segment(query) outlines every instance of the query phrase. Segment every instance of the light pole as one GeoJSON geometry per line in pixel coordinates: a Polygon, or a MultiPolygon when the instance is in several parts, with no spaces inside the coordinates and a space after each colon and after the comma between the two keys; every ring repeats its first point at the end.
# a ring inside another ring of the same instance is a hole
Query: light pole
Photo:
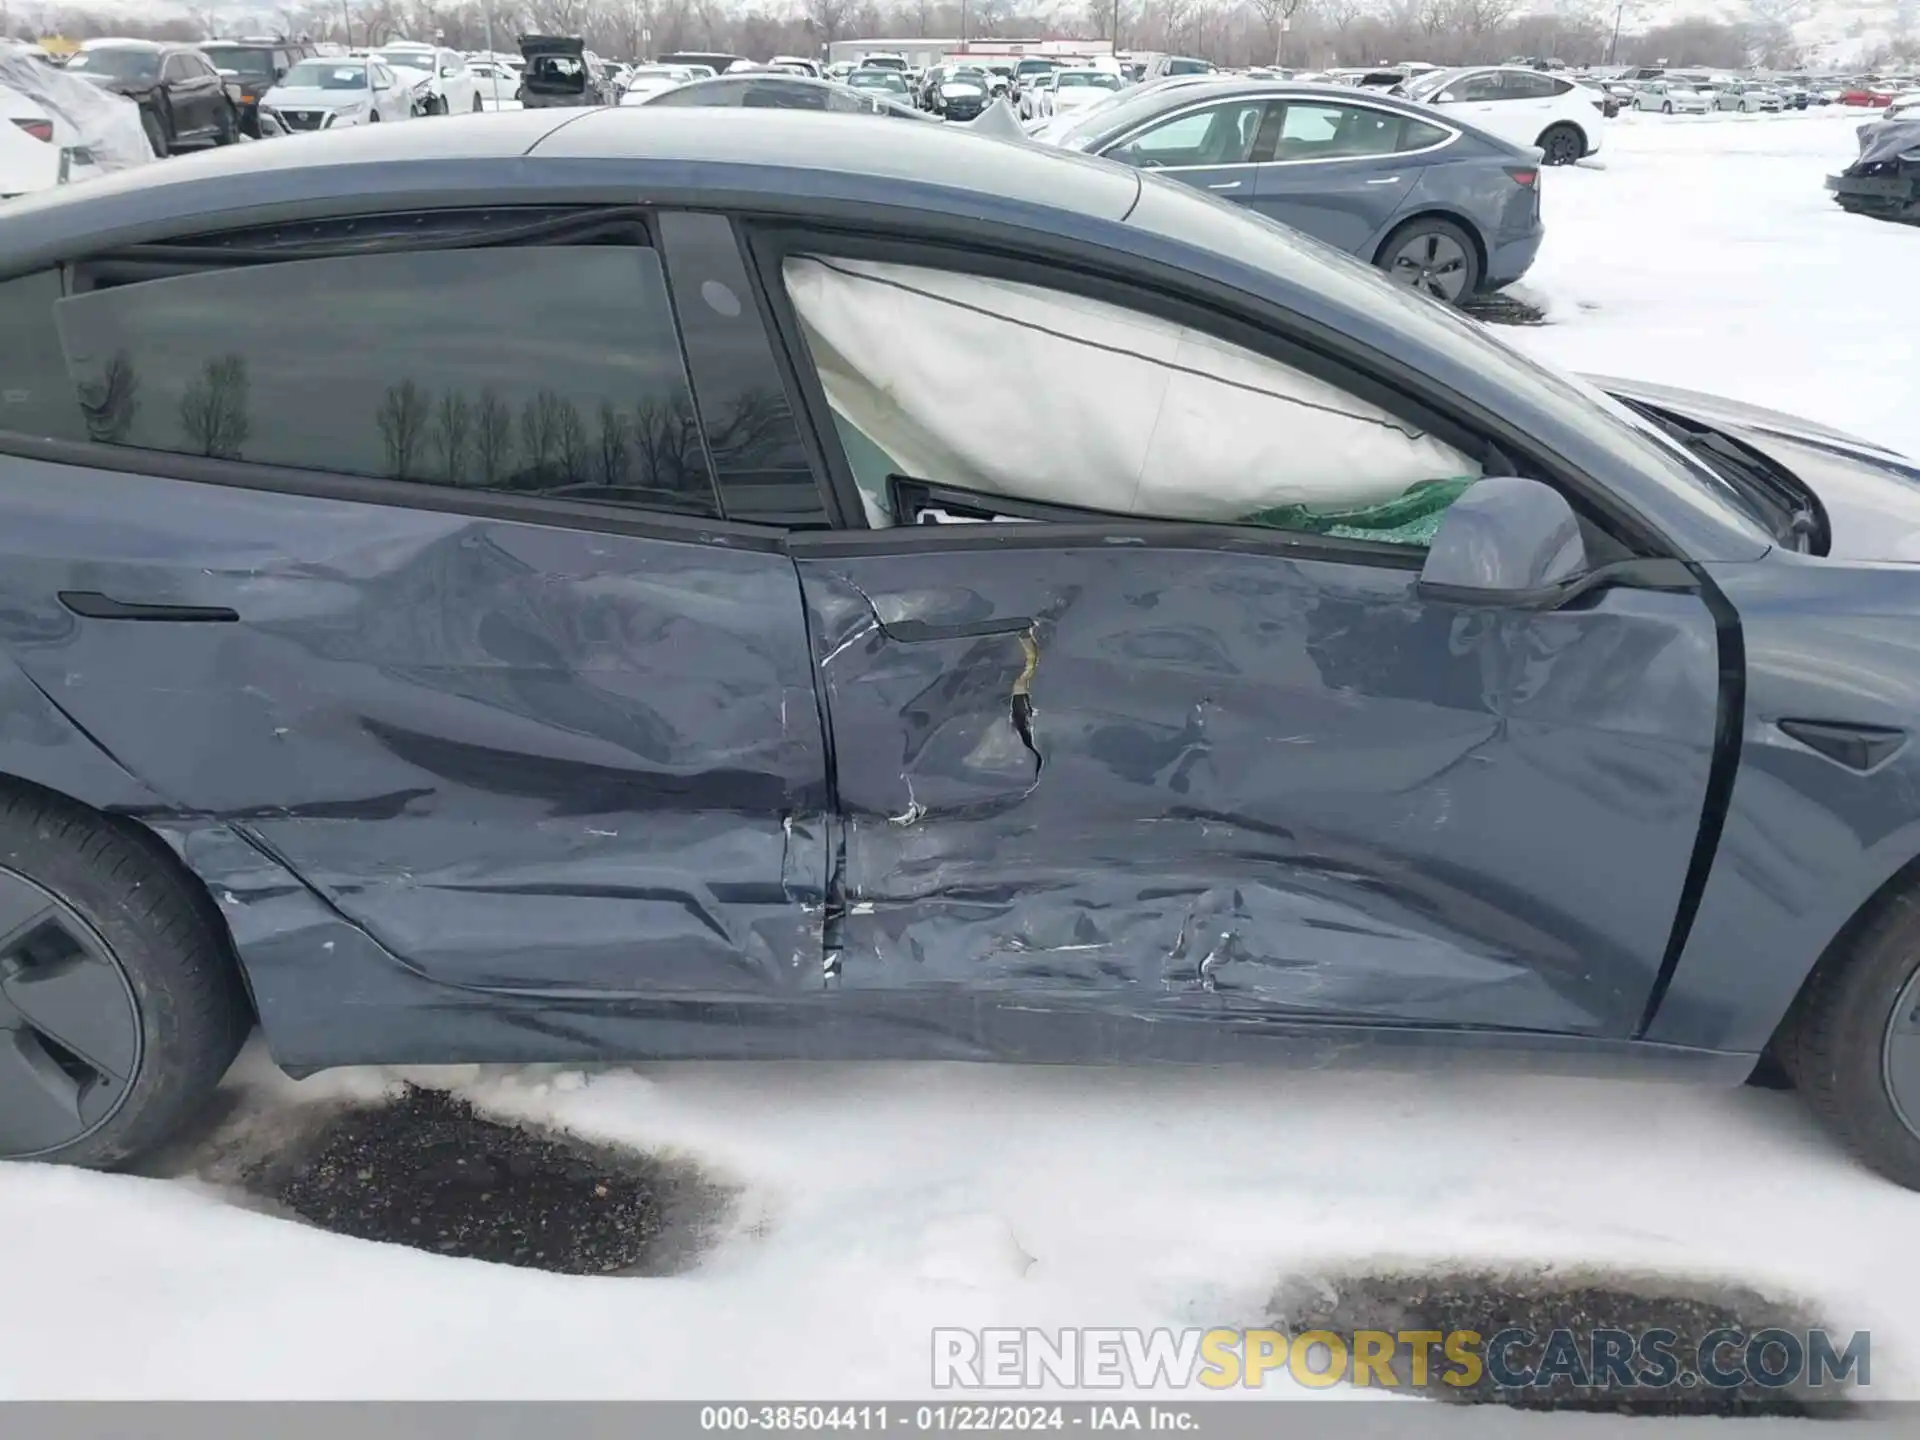
{"type": "Polygon", "coordinates": [[[1616,13],[1616,20],[1609,46],[1607,64],[1612,67],[1616,62],[1618,41],[1627,0],[1620,0],[1616,13]]]}

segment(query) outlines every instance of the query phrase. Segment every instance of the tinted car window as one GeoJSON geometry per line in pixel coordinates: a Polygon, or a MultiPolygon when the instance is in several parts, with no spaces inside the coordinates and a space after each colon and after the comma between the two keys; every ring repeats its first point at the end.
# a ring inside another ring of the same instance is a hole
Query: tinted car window
{"type": "Polygon", "coordinates": [[[125,396],[117,408],[93,407],[93,439],[147,449],[421,483],[718,514],[658,258],[649,248],[586,245],[376,254],[206,271],[70,296],[53,307],[70,374],[82,396],[125,396]]]}
{"type": "Polygon", "coordinates": [[[1287,106],[1274,158],[1282,162],[1363,157],[1390,154],[1402,147],[1403,116],[1362,106],[1291,102],[1287,106]]]}
{"type": "Polygon", "coordinates": [[[1509,71],[1501,76],[1502,99],[1538,99],[1549,98],[1561,93],[1561,87],[1548,76],[1509,71]]]}
{"type": "Polygon", "coordinates": [[[101,74],[125,80],[151,80],[159,76],[160,58],[156,52],[139,50],[100,49],[81,51],[68,61],[66,69],[101,74]]]}
{"type": "Polygon", "coordinates": [[[88,433],[79,398],[67,376],[53,309],[62,292],[58,272],[48,271],[0,283],[0,335],[7,338],[0,346],[0,429],[45,438],[84,440],[88,433]]]}
{"type": "Polygon", "coordinates": [[[1403,117],[1397,150],[1401,152],[1420,151],[1439,144],[1450,138],[1448,132],[1441,127],[1408,117],[1403,117]]]}
{"type": "Polygon", "coordinates": [[[218,68],[230,69],[243,79],[271,79],[277,66],[284,67],[288,63],[285,53],[258,47],[224,46],[208,46],[204,51],[218,68]]]}

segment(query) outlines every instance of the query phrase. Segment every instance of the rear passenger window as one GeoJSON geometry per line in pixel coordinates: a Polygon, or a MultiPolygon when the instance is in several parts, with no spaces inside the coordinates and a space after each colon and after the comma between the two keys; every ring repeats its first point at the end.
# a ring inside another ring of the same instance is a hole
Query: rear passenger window
{"type": "Polygon", "coordinates": [[[449,487],[593,501],[712,516],[719,514],[658,256],[631,244],[373,254],[215,269],[74,294],[52,307],[65,360],[95,441],[153,450],[449,487]]]}
{"type": "Polygon", "coordinates": [[[63,292],[57,271],[47,271],[0,283],[0,407],[0,430],[37,437],[65,440],[85,440],[89,434],[80,399],[69,381],[53,316],[55,303],[63,292]]]}
{"type": "Polygon", "coordinates": [[[1448,132],[1440,127],[1408,117],[1404,117],[1397,147],[1399,153],[1423,150],[1444,142],[1448,137],[1448,132]]]}

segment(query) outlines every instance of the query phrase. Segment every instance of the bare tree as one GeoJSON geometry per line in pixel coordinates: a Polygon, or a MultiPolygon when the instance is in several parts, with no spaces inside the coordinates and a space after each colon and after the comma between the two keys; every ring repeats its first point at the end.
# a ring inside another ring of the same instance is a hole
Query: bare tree
{"type": "Polygon", "coordinates": [[[520,424],[520,444],[523,461],[535,474],[537,484],[547,483],[546,470],[556,458],[562,409],[566,408],[565,402],[554,390],[542,389],[523,407],[520,424]]]}
{"type": "Polygon", "coordinates": [[[590,446],[587,427],[577,407],[569,401],[561,399],[554,413],[553,427],[555,456],[567,484],[579,484],[590,476],[590,446]]]}
{"type": "Polygon", "coordinates": [[[602,401],[599,412],[599,478],[602,485],[610,489],[618,488],[626,484],[631,464],[631,425],[628,417],[609,401],[602,401]]]}
{"type": "Polygon", "coordinates": [[[97,378],[79,385],[78,398],[90,437],[97,442],[112,444],[123,443],[138,412],[138,380],[128,352],[122,349],[115,352],[97,378]]]}
{"type": "Polygon", "coordinates": [[[472,439],[473,408],[464,395],[450,389],[442,398],[436,409],[433,442],[439,461],[442,476],[449,485],[459,485],[465,482],[472,439]]]}
{"type": "Polygon", "coordinates": [[[818,38],[817,43],[823,47],[830,46],[839,38],[853,8],[852,0],[805,0],[804,12],[808,25],[818,38]]]}
{"type": "Polygon", "coordinates": [[[493,488],[502,480],[513,459],[513,424],[510,409],[490,387],[482,390],[475,414],[475,455],[482,484],[493,488]]]}
{"type": "Polygon", "coordinates": [[[410,378],[386,389],[381,403],[376,412],[376,421],[385,451],[388,475],[394,479],[416,478],[418,463],[424,448],[431,407],[431,395],[410,378]]]}
{"type": "Polygon", "coordinates": [[[199,378],[189,384],[180,401],[179,412],[181,426],[197,453],[215,458],[239,458],[252,429],[248,410],[250,395],[250,382],[245,359],[237,353],[206,361],[199,378]]]}
{"type": "Polygon", "coordinates": [[[1306,0],[1251,0],[1252,7],[1271,34],[1275,65],[1285,65],[1287,36],[1293,21],[1306,5],[1306,0]]]}

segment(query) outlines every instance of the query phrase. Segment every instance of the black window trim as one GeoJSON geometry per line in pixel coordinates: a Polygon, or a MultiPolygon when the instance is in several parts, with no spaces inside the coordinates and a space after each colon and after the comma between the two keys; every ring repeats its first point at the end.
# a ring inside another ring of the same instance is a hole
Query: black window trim
{"type": "MultiPolygon", "coordinates": [[[[769,298],[777,350],[786,350],[796,373],[795,392],[810,418],[803,430],[832,436],[822,456],[841,510],[852,521],[831,531],[795,532],[795,549],[886,553],[946,548],[1043,547],[1049,543],[1093,543],[1089,535],[1148,543],[1275,550],[1299,557],[1417,568],[1426,548],[1262,527],[1124,516],[1105,523],[870,528],[855,480],[782,279],[781,263],[791,255],[823,252],[845,258],[920,265],[1039,285],[1183,323],[1303,371],[1419,424],[1423,430],[1481,459],[1491,474],[1512,467],[1514,455],[1524,456],[1573,502],[1577,512],[1629,554],[1671,555],[1671,547],[1592,500],[1592,489],[1503,436],[1455,421],[1386,378],[1315,347],[1279,326],[1268,330],[1179,290],[1085,265],[1055,268],[1029,254],[987,245],[965,249],[951,239],[866,228],[856,230],[769,221],[742,227],[758,282],[769,298]],[[956,532],[994,531],[1000,538],[972,537],[956,532]],[[921,529],[936,532],[931,536],[902,536],[921,529]]],[[[908,477],[938,484],[939,477],[908,477]]]]}
{"type": "MultiPolygon", "coordinates": [[[[828,455],[804,397],[802,376],[783,340],[764,278],[735,216],[724,211],[684,206],[661,206],[651,212],[650,224],[664,213],[716,216],[728,225],[781,384],[824,512],[827,529],[843,528],[847,522],[843,496],[832,482],[828,455]]],[[[672,282],[672,247],[662,244],[657,223],[653,223],[655,244],[668,279],[668,301],[692,389],[695,409],[705,435],[706,406],[690,357],[685,355],[685,335],[672,282]]],[[[726,493],[716,469],[714,481],[723,512],[726,506],[726,493]]],[[[792,527],[795,533],[817,533],[817,527],[792,527]]]]}
{"type": "MultiPolygon", "coordinates": [[[[0,456],[191,483],[456,514],[581,530],[777,552],[790,532],[783,527],[631,506],[475,489],[193,455],[86,440],[66,440],[0,429],[0,456]]],[[[478,234],[452,246],[436,237],[393,236],[390,243],[251,251],[157,242],[89,255],[57,266],[63,294],[74,294],[75,277],[92,267],[127,266],[175,274],[252,264],[453,248],[493,248],[600,233],[611,225],[631,225],[665,268],[665,256],[652,223],[652,210],[634,206],[585,205],[573,225],[503,226],[490,241],[478,234]]],[[[311,218],[363,220],[378,216],[453,210],[559,209],[565,206],[448,205],[311,218]]],[[[195,233],[190,239],[270,227],[236,217],[237,223],[195,233]]],[[[693,386],[676,315],[672,335],[691,394],[693,386]]],[[[725,508],[702,433],[702,455],[717,506],[725,508]]],[[[810,428],[795,406],[795,418],[805,442],[810,428]]],[[[775,363],[788,368],[776,342],[775,363]]],[[[26,277],[7,275],[0,283],[26,277]]]]}

